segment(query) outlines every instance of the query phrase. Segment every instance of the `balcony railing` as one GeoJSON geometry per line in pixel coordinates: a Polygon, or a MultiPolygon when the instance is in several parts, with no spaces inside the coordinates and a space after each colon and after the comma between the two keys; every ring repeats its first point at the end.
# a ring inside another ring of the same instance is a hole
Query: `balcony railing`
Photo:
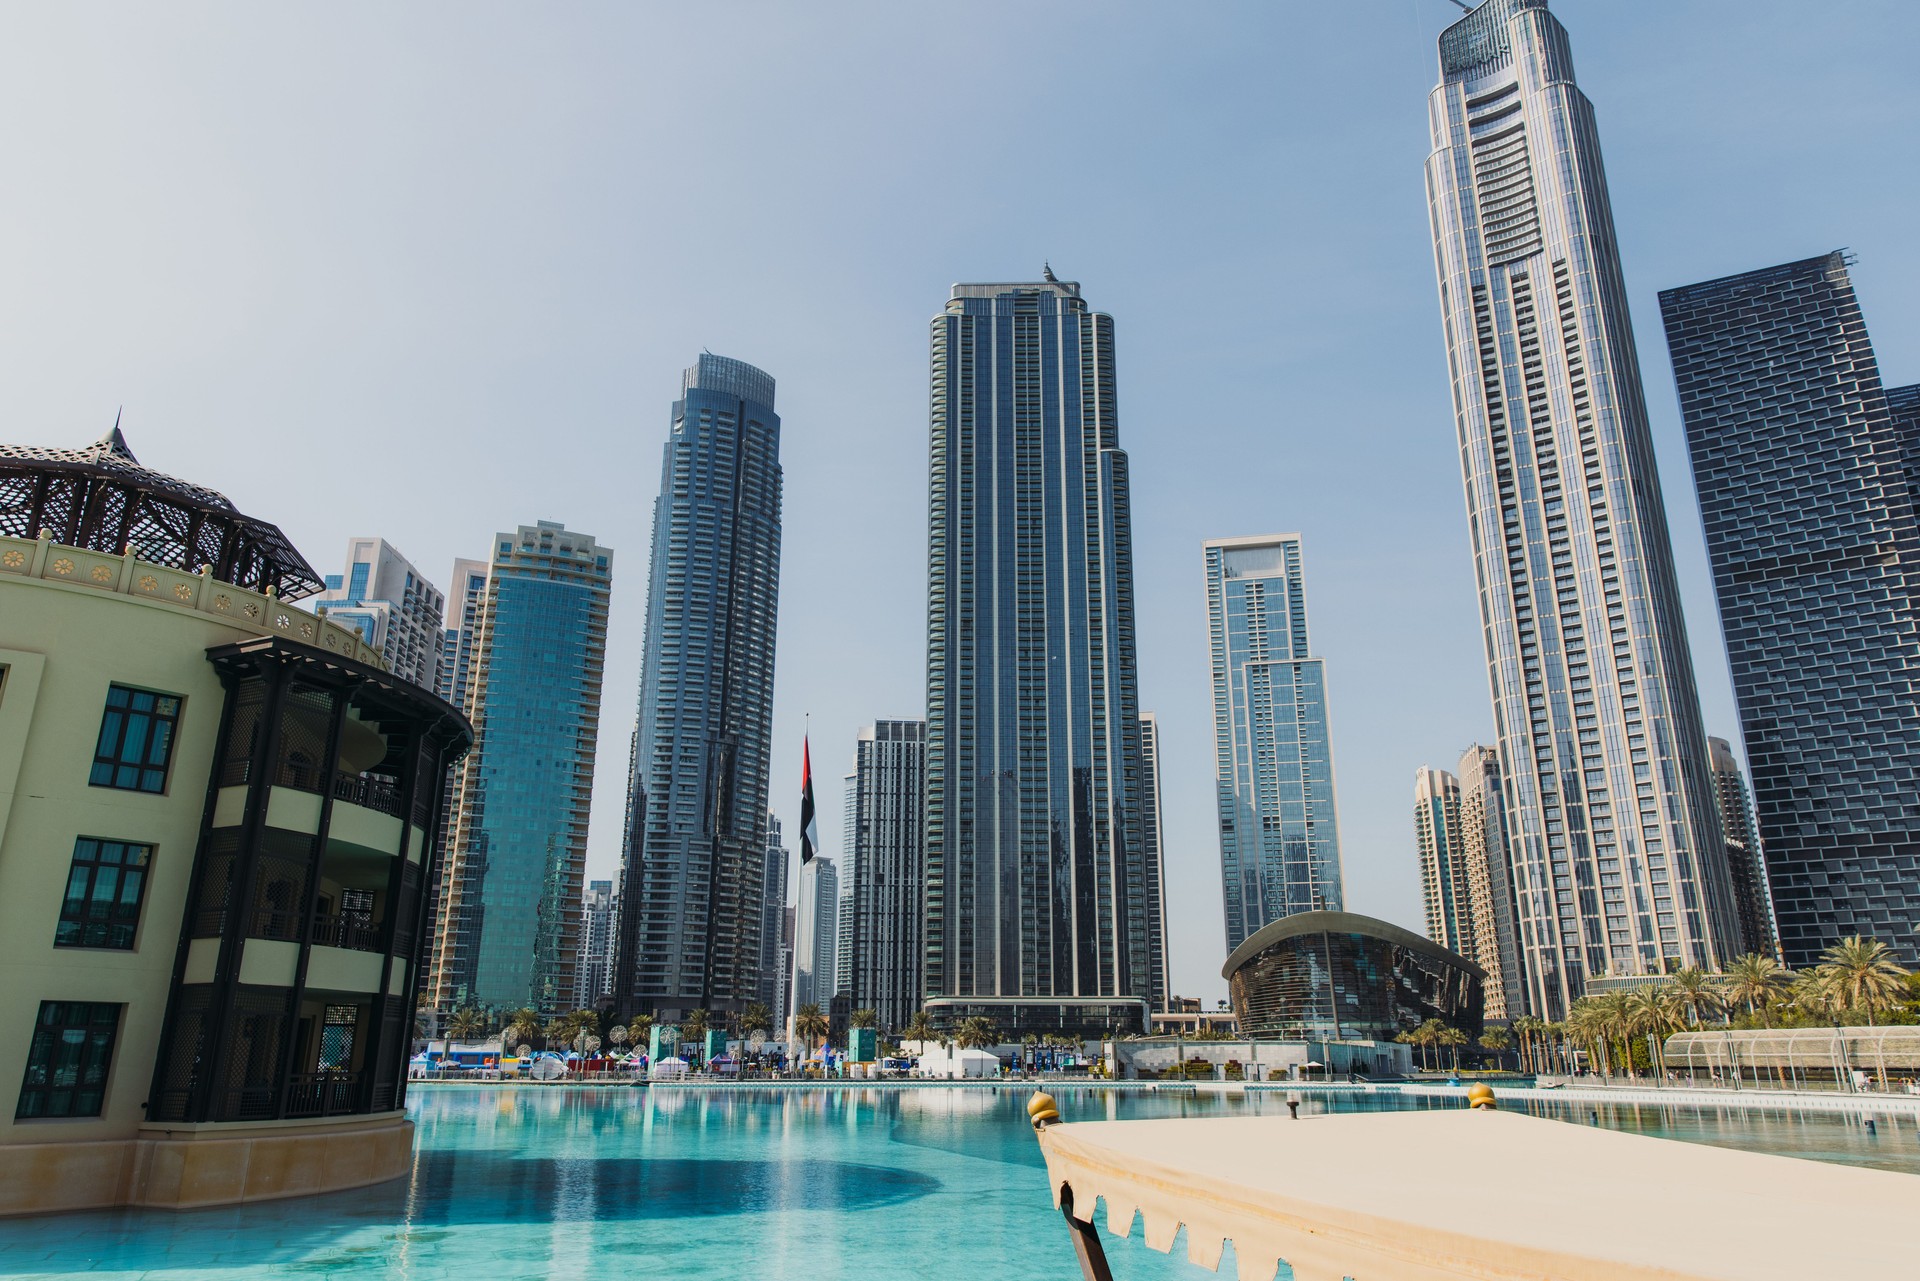
{"type": "Polygon", "coordinates": [[[338,774],[334,778],[334,796],[336,800],[358,805],[395,818],[401,818],[404,814],[401,789],[395,781],[381,776],[338,774]]]}
{"type": "Polygon", "coordinates": [[[311,943],[364,952],[379,953],[384,950],[381,926],[364,913],[347,913],[317,916],[311,943]]]}
{"type": "Polygon", "coordinates": [[[285,1116],[290,1117],[323,1117],[353,1112],[362,1073],[344,1072],[316,1072],[289,1077],[285,1116]]]}

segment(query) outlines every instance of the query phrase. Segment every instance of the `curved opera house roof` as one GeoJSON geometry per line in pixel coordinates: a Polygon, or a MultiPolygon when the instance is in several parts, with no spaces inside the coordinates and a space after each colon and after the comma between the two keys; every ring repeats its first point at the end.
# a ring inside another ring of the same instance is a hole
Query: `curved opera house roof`
{"type": "Polygon", "coordinates": [[[1483,1028],[1485,971],[1471,961],[1399,926],[1354,913],[1310,910],[1280,918],[1252,934],[1231,954],[1223,968],[1242,1035],[1257,1039],[1329,1041],[1389,1041],[1433,1017],[1476,1038],[1483,1028]]]}
{"type": "Polygon", "coordinates": [[[82,450],[0,444],[0,535],[35,540],[44,529],[56,543],[116,556],[131,552],[146,561],[192,574],[209,565],[217,580],[290,600],[320,592],[323,580],[276,526],[241,514],[222,494],[141,466],[117,426],[106,436],[82,450]]]}

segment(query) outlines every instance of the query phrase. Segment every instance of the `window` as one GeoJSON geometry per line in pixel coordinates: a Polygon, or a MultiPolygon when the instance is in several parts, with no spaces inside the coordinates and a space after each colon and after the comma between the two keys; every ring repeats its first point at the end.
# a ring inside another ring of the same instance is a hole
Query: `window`
{"type": "Polygon", "coordinates": [[[177,697],[115,685],[111,685],[90,778],[90,785],[155,793],[163,793],[182,702],[177,697]]]}
{"type": "Polygon", "coordinates": [[[152,846],[84,836],[76,841],[66,894],[55,938],[55,946],[132,950],[152,852],[152,846]]]}
{"type": "Polygon", "coordinates": [[[42,1001],[33,1031],[24,1081],[16,1110],[16,1118],[100,1116],[108,1070],[122,1005],[115,1004],[55,1001],[42,1001]]]}

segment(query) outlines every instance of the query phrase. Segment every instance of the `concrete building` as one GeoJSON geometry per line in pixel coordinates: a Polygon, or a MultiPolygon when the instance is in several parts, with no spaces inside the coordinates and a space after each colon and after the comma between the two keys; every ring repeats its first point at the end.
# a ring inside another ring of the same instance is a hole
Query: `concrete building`
{"type": "Polygon", "coordinates": [[[1428,937],[1453,951],[1470,955],[1474,948],[1472,919],[1465,852],[1460,826],[1460,790],[1457,778],[1448,772],[1423,766],[1416,770],[1414,817],[1416,845],[1424,897],[1428,937]]]}
{"type": "Polygon", "coordinates": [[[884,719],[859,731],[853,772],[846,777],[844,851],[840,866],[839,942],[835,992],[847,995],[851,1009],[873,1009],[882,1032],[898,1031],[921,1006],[922,917],[925,900],[923,853],[925,721],[884,719]]]}
{"type": "MultiPolygon", "coordinates": [[[[1920,771],[1920,517],[1916,516],[1914,463],[1920,444],[1912,416],[1897,409],[1915,388],[1886,392],[1843,252],[1834,253],[1662,292],[1660,297],[1692,461],[1783,957],[1795,969],[1815,964],[1826,946],[1853,934],[1880,938],[1909,966],[1920,958],[1920,811],[1913,788],[1920,771]]],[[[1751,872],[1730,867],[1735,884],[1751,872]]]]}
{"type": "Polygon", "coordinates": [[[1323,660],[1310,652],[1299,534],[1209,540],[1204,546],[1214,720],[1217,800],[1227,944],[1229,951],[1268,922],[1299,911],[1340,909],[1343,898],[1336,801],[1323,660]]]}
{"type": "Polygon", "coordinates": [[[446,602],[442,594],[409,560],[382,538],[350,538],[344,573],[325,576],[325,590],[311,601],[315,609],[336,623],[357,628],[367,642],[384,653],[394,672],[421,688],[439,689],[443,643],[442,624],[446,602]]]}
{"type": "Polygon", "coordinates": [[[630,974],[621,977],[633,1007],[673,1021],[695,1008],[737,1014],[761,996],[764,869],[781,534],[780,418],[774,411],[775,379],[745,362],[703,353],[683,374],[680,397],[672,405],[653,523],[646,629],[629,797],[636,883],[627,885],[626,910],[637,914],[630,974]]]}
{"type": "Polygon", "coordinates": [[[773,1033],[784,1026],[783,1013],[790,969],[782,962],[784,921],[788,891],[788,872],[794,854],[784,846],[782,826],[778,818],[770,812],[767,817],[768,828],[759,905],[761,915],[758,1001],[766,1005],[772,1016],[772,1026],[764,1030],[773,1033]]]}
{"type": "Polygon", "coordinates": [[[445,701],[465,710],[471,682],[471,669],[481,610],[485,601],[490,564],[481,560],[455,559],[452,580],[454,595],[448,599],[441,634],[441,657],[438,669],[437,691],[445,701]]]}
{"type": "Polygon", "coordinates": [[[423,889],[447,766],[471,741],[467,723],[430,690],[398,676],[360,634],[288,603],[318,590],[321,581],[275,526],[240,514],[224,496],[142,467],[117,431],[86,450],[0,446],[0,973],[0,1082],[18,1091],[0,1126],[0,1215],[131,1205],[186,1208],[320,1192],[395,1178],[410,1169],[412,1128],[402,1109],[425,908],[423,889]]]}
{"type": "Polygon", "coordinates": [[[1058,281],[1048,269],[1040,282],[957,284],[931,326],[928,586],[925,983],[928,1013],[945,1026],[975,1015],[994,1018],[1006,1032],[1100,1033],[1117,1024],[1143,1029],[1152,998],[1160,922],[1149,895],[1142,801],[1128,462],[1117,431],[1113,318],[1090,310],[1077,283],[1058,281]]]}
{"type": "Polygon", "coordinates": [[[791,1016],[810,1003],[826,1013],[837,990],[837,956],[839,896],[839,873],[832,859],[818,855],[800,869],[796,915],[797,926],[794,953],[794,980],[791,1016]]]}
{"type": "Polygon", "coordinates": [[[1144,783],[1142,789],[1142,829],[1146,844],[1146,886],[1149,917],[1155,922],[1154,943],[1150,951],[1150,997],[1154,1011],[1167,1011],[1171,995],[1168,955],[1165,877],[1165,835],[1162,806],[1160,729],[1157,715],[1144,711],[1139,719],[1144,783]]]}
{"type": "Polygon", "coordinates": [[[1508,800],[1509,854],[1530,1010],[1557,1021],[1596,975],[1655,974],[1686,964],[1713,968],[1738,950],[1738,931],[1708,770],[1708,756],[1592,105],[1576,85],[1568,35],[1541,0],[1487,0],[1439,37],[1439,82],[1429,98],[1432,151],[1425,166],[1434,250],[1493,714],[1508,800]]]}
{"type": "Polygon", "coordinates": [[[579,931],[580,947],[572,1005],[574,1009],[593,1009],[601,997],[611,994],[616,922],[618,914],[618,899],[611,880],[595,880],[588,883],[583,897],[579,931]]]}
{"type": "Polygon", "coordinates": [[[1505,801],[1498,751],[1490,746],[1472,745],[1461,756],[1457,771],[1460,799],[1460,832],[1474,946],[1468,956],[1483,968],[1486,1018],[1505,1022],[1529,1013],[1512,885],[1505,801]]]}
{"type": "Polygon", "coordinates": [[[574,996],[589,810],[596,755],[613,550],[559,523],[544,521],[497,534],[473,649],[467,706],[477,737],[456,784],[448,855],[440,881],[432,979],[432,1001],[443,1010],[469,1006],[500,1012],[529,1007],[544,1015],[562,1011],[574,996]]]}

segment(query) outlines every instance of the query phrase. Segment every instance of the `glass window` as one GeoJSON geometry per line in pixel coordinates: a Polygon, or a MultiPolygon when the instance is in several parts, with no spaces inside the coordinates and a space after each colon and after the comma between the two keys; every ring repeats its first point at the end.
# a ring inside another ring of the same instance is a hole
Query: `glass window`
{"type": "Polygon", "coordinates": [[[110,687],[90,780],[90,785],[155,793],[164,792],[181,705],[178,697],[116,685],[110,687]]]}
{"type": "Polygon", "coordinates": [[[56,946],[132,950],[153,848],[147,845],[84,836],[77,839],[55,942],[56,946]]]}
{"type": "Polygon", "coordinates": [[[108,1070],[122,1005],[105,1003],[42,1001],[33,1031],[25,1075],[15,1118],[100,1116],[108,1070]]]}

